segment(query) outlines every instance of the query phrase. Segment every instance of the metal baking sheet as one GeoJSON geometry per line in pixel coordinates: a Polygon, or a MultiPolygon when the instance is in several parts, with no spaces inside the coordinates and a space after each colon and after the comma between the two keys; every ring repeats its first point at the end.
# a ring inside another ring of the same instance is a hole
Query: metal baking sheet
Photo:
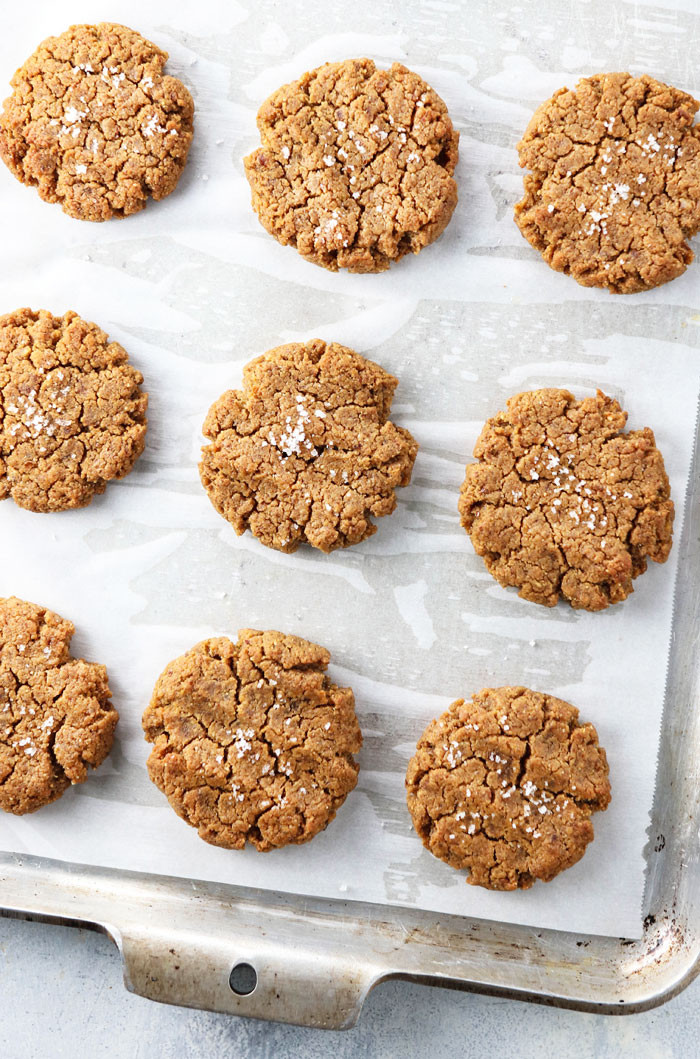
{"type": "MultiPolygon", "coordinates": [[[[362,34],[345,32],[341,13],[305,11],[283,22],[267,5],[233,8],[204,3],[173,26],[170,13],[148,24],[126,3],[117,14],[171,50],[174,70],[191,83],[199,106],[195,151],[178,193],[135,219],[87,230],[7,183],[0,212],[23,235],[12,247],[14,275],[2,282],[7,309],[26,302],[76,308],[120,338],[152,382],[151,448],[134,475],[91,509],[81,575],[95,575],[89,613],[74,646],[101,661],[99,634],[121,635],[105,614],[110,582],[134,560],[139,573],[128,581],[136,600],[132,680],[146,693],[163,662],[193,641],[193,626],[234,633],[234,624],[272,624],[267,615],[282,613],[287,627],[329,645],[351,684],[366,669],[346,663],[350,629],[332,632],[316,598],[343,583],[356,589],[391,562],[399,589],[409,590],[406,629],[387,606],[388,645],[400,644],[393,671],[415,670],[402,706],[414,714],[412,730],[467,687],[449,687],[434,628],[422,619],[421,558],[404,544],[427,527],[444,542],[454,539],[455,469],[468,453],[468,435],[514,389],[550,383],[591,387],[604,375],[616,393],[634,393],[632,426],[654,421],[655,389],[641,384],[654,375],[653,348],[666,371],[687,370],[690,405],[698,392],[691,351],[698,345],[694,272],[658,291],[621,302],[548,272],[522,241],[509,216],[520,180],[512,147],[537,101],[579,74],[626,65],[695,89],[678,31],[693,33],[693,15],[636,6],[623,44],[591,37],[597,5],[566,18],[566,34],[542,5],[471,10],[467,26],[462,4],[413,4],[399,26],[376,12],[367,15],[362,34]],[[247,541],[231,542],[198,491],[194,467],[203,400],[235,382],[234,367],[275,342],[315,334],[343,340],[374,357],[402,378],[395,408],[397,421],[433,433],[408,498],[360,557],[276,559],[247,541]],[[382,277],[334,277],[300,263],[262,234],[246,206],[239,157],[254,144],[253,117],[258,101],[276,85],[324,59],[369,52],[379,60],[405,59],[441,91],[462,134],[459,211],[440,245],[382,277]],[[175,552],[164,546],[156,509],[135,525],[132,512],[179,490],[183,498],[175,552]],[[457,372],[472,396],[472,424],[445,414],[437,370],[457,372]],[[185,364],[198,398],[189,416],[172,418],[185,364]],[[259,588],[259,615],[236,615],[234,597],[259,588]],[[138,642],[161,629],[161,654],[138,651],[138,642]],[[47,248],[37,269],[36,244],[47,248]],[[231,214],[220,213],[230,190],[231,214]]],[[[534,909],[483,918],[452,914],[467,888],[434,909],[404,907],[406,874],[397,865],[395,890],[385,903],[322,899],[262,891],[248,875],[245,886],[158,877],[110,866],[61,863],[60,843],[45,832],[50,859],[3,854],[3,904],[7,910],[99,924],[120,942],[132,988],[155,998],[319,1025],[348,1024],[371,985],[395,973],[583,1004],[626,1009],[655,1002],[694,972],[697,914],[689,899],[698,843],[685,815],[694,805],[696,672],[691,644],[697,625],[697,594],[685,575],[677,581],[673,638],[657,790],[646,854],[646,896],[625,941],[541,926],[555,891],[532,890],[534,909]],[[227,974],[237,958],[255,963],[259,986],[247,999],[230,993],[227,974]]],[[[133,778],[143,763],[120,758],[118,748],[111,767],[74,796],[73,819],[83,798],[101,798],[111,827],[120,823],[108,810],[115,791],[135,790],[134,805],[147,815],[158,796],[133,778]]],[[[40,599],[75,618],[66,597],[69,529],[51,526],[40,599]]],[[[518,680],[521,662],[475,654],[459,668],[471,685],[518,680]]],[[[11,42],[20,59],[42,33],[60,30],[63,5],[39,5],[11,42]]],[[[691,492],[682,539],[674,546],[674,562],[682,572],[697,568],[697,495],[691,492]]],[[[558,690],[581,682],[552,677],[573,667],[547,636],[535,668],[558,690]]],[[[647,574],[624,614],[640,616],[671,575],[661,567],[647,574]]],[[[376,815],[418,847],[395,794],[376,815]]],[[[443,549],[450,570],[480,571],[466,540],[443,549]]],[[[600,835],[580,866],[581,891],[595,858],[605,851],[610,886],[620,873],[600,835]]],[[[364,717],[370,778],[385,746],[364,717]]],[[[525,623],[543,621],[537,609],[508,597],[509,612],[525,623]]],[[[482,592],[486,618],[499,591],[486,578],[468,592],[482,592]]],[[[123,715],[124,748],[138,726],[138,708],[123,715]]],[[[448,629],[461,619],[458,598],[442,608],[448,629]]],[[[130,684],[115,671],[112,680],[117,700],[130,684]]],[[[689,445],[695,417],[686,408],[682,425],[689,445]]],[[[664,680],[657,671],[660,691],[651,705],[659,722],[664,680]]],[[[654,760],[639,770],[651,794],[654,760]]],[[[355,650],[362,655],[362,627],[354,621],[355,650]]],[[[583,928],[572,898],[569,928],[583,928]]],[[[608,726],[605,742],[623,737],[623,728],[608,726]]],[[[310,873],[302,861],[295,882],[310,873]]]]}

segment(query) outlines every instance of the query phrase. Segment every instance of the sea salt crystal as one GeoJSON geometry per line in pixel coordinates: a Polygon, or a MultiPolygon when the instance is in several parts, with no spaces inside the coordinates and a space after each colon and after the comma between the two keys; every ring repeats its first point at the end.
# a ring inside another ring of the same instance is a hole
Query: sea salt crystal
{"type": "Polygon", "coordinates": [[[245,730],[237,729],[235,737],[233,741],[233,745],[238,751],[237,756],[239,759],[243,757],[246,752],[251,749],[252,745],[250,741],[254,736],[254,731],[251,729],[245,730]]]}
{"type": "Polygon", "coordinates": [[[144,125],[141,126],[141,130],[145,137],[149,138],[153,136],[155,132],[166,132],[165,128],[158,123],[157,115],[153,114],[144,125]]]}
{"type": "Polygon", "coordinates": [[[81,121],[81,119],[88,113],[80,111],[75,107],[71,105],[65,109],[64,116],[64,120],[66,124],[71,125],[81,121]]]}

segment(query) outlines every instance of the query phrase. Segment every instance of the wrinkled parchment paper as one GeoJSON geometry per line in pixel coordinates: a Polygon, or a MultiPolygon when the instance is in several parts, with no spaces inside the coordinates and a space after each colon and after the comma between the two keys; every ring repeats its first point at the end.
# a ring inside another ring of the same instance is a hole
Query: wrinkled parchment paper
{"type": "Polygon", "coordinates": [[[0,35],[0,81],[4,82],[43,37],[79,20],[121,19],[171,52],[170,70],[190,85],[197,107],[195,144],[177,193],[130,219],[98,225],[76,222],[0,171],[0,312],[27,305],[60,313],[72,307],[126,346],[150,390],[148,446],[135,471],[83,511],[36,516],[7,501],[0,506],[1,591],[45,604],[75,622],[74,654],[105,663],[121,719],[113,754],[89,781],[33,816],[0,818],[0,848],[70,861],[312,894],[380,902],[600,934],[639,936],[648,826],[670,638],[677,548],[664,566],[652,565],[626,603],[594,615],[527,604],[492,581],[459,525],[456,496],[482,421],[520,389],[565,385],[581,397],[600,387],[624,402],[631,427],[652,426],[665,458],[677,507],[676,539],[680,533],[700,382],[698,291],[700,264],[656,292],[623,298],[585,289],[548,269],[523,241],[510,216],[521,183],[514,146],[534,106],[558,87],[601,69],[647,70],[692,92],[700,87],[689,42],[699,26],[691,4],[616,4],[595,0],[561,15],[563,5],[521,2],[518,6],[450,3],[377,4],[356,0],[350,29],[341,5],[204,2],[195,5],[38,3],[13,11],[13,33],[0,35]],[[147,777],[140,717],[157,676],[168,661],[207,635],[234,634],[240,626],[283,629],[322,643],[332,651],[331,676],[354,689],[364,736],[359,784],[327,831],[306,846],[263,855],[210,848],[174,814],[147,777]],[[462,135],[458,211],[440,243],[380,276],[331,275],[303,261],[262,232],[250,208],[241,157],[256,145],[255,110],[270,91],[320,61],[360,55],[414,66],[443,96],[462,135]],[[234,532],[214,511],[200,486],[196,469],[203,415],[222,390],[239,383],[243,363],[277,343],[316,337],[339,340],[374,358],[401,379],[391,416],[414,433],[421,446],[412,482],[372,539],[344,553],[279,555],[234,532]],[[426,723],[452,701],[483,686],[521,683],[568,698],[596,725],[610,762],[613,799],[609,811],[594,818],[596,838],[581,862],[551,883],[519,894],[494,894],[464,885],[463,876],[429,856],[412,830],[402,789],[406,763],[426,723]]]}

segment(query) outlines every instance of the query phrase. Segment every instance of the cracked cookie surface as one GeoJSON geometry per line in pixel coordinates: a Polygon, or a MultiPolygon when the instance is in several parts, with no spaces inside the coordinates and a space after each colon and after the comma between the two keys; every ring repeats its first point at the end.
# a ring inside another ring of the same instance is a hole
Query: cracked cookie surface
{"type": "Polygon", "coordinates": [[[246,629],[239,631],[237,644],[224,637],[205,640],[168,665],[157,681],[151,702],[142,716],[146,739],[155,745],[148,759],[149,776],[180,816],[211,844],[241,850],[248,841],[261,851],[309,841],[329,824],[357,781],[359,768],[352,755],[359,751],[363,738],[355,715],[353,691],[333,685],[325,673],[330,657],[325,649],[295,636],[246,629]]]}
{"type": "Polygon", "coordinates": [[[371,60],[359,59],[323,65],[279,89],[261,106],[257,121],[263,145],[245,159],[245,169],[252,193],[252,203],[262,225],[283,245],[293,245],[303,257],[332,271],[379,272],[408,253],[416,253],[436,239],[447,226],[458,200],[453,174],[457,163],[459,135],[453,128],[444,102],[419,76],[395,62],[389,70],[378,70],[371,60]]]}
{"type": "Polygon", "coordinates": [[[657,287],[683,273],[694,256],[686,241],[700,230],[700,127],[692,122],[700,104],[691,95],[648,77],[615,72],[582,79],[574,91],[562,89],[536,111],[518,147],[521,166],[531,170],[524,178],[525,196],[515,207],[515,219],[522,233],[553,269],[572,275],[581,285],[603,287],[614,293],[630,293],[657,287]]]}
{"type": "Polygon", "coordinates": [[[408,431],[387,421],[397,380],[379,366],[342,345],[315,340],[309,343],[280,346],[249,363],[244,370],[242,391],[226,391],[210,409],[202,431],[213,443],[203,448],[199,475],[213,505],[240,535],[248,528],[266,546],[292,553],[303,540],[325,552],[359,543],[377,530],[370,518],[390,514],[396,506],[394,489],[409,483],[418,446],[408,431]]]}
{"type": "Polygon", "coordinates": [[[110,751],[119,714],[111,704],[105,666],[72,658],[68,650],[75,629],[71,622],[40,606],[11,597],[0,600],[0,809],[19,815],[32,812],[60,797],[69,786],[87,780],[88,767],[98,767],[110,751]]]}
{"type": "Polygon", "coordinates": [[[504,587],[516,585],[522,598],[553,607],[561,597],[577,608],[596,611],[623,600],[633,591],[632,580],[646,570],[647,558],[664,563],[671,549],[674,508],[663,460],[649,428],[622,433],[627,417],[617,401],[602,394],[578,401],[566,390],[548,389],[524,392],[508,400],[506,409],[487,421],[473,451],[478,463],[468,465],[458,504],[462,523],[489,571],[504,587]]]}
{"type": "Polygon", "coordinates": [[[161,199],[173,191],[184,167],[193,133],[193,101],[181,80],[162,74],[168,54],[126,26],[107,23],[73,26],[61,35],[46,39],[12,78],[13,93],[6,101],[0,119],[0,156],[19,181],[34,187],[46,202],[59,202],[66,213],[81,220],[98,221],[127,216],[144,208],[148,198],[161,199]]]}
{"type": "Polygon", "coordinates": [[[479,691],[471,701],[458,700],[427,727],[408,766],[406,781],[408,806],[417,832],[430,853],[457,869],[469,870],[467,882],[494,890],[528,889],[537,880],[548,881],[580,859],[593,836],[592,813],[607,808],[610,800],[607,759],[592,724],[578,722],[578,711],[565,701],[521,687],[503,687],[479,691]]]}
{"type": "Polygon", "coordinates": [[[21,309],[0,318],[0,499],[11,497],[20,506],[39,513],[83,507],[105,489],[108,480],[124,477],[132,468],[145,445],[147,396],[139,390],[144,377],[129,364],[126,352],[94,324],[84,321],[72,311],[59,318],[48,312],[21,309]]]}

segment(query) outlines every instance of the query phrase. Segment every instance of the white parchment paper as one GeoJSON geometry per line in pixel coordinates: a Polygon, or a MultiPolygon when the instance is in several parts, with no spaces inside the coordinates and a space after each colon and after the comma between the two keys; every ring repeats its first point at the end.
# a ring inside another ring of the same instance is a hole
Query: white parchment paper
{"type": "Polygon", "coordinates": [[[601,69],[645,70],[697,93],[697,67],[689,43],[700,30],[693,3],[656,5],[592,2],[575,6],[525,1],[516,6],[436,2],[279,5],[262,3],[66,3],[56,0],[13,11],[13,32],[0,34],[0,81],[4,82],[43,37],[77,21],[122,20],[171,52],[170,70],[189,83],[197,105],[196,136],[188,168],[176,193],[133,218],[97,226],[71,220],[0,171],[0,312],[27,305],[60,313],[72,307],[122,343],[144,375],[151,396],[147,450],[134,472],[83,511],[37,516],[5,502],[0,509],[1,593],[46,604],[75,622],[74,654],[106,663],[120,720],[114,752],[90,781],[31,817],[0,817],[0,848],[79,862],[311,894],[366,900],[601,934],[639,936],[648,826],[670,638],[677,553],[639,579],[631,599],[599,615],[536,607],[491,580],[459,525],[456,496],[481,423],[519,389],[562,384],[581,396],[600,387],[624,402],[631,427],[652,426],[665,458],[677,507],[676,538],[680,532],[700,383],[698,265],[664,288],[623,299],[583,288],[548,269],[521,239],[510,214],[521,185],[514,146],[534,106],[559,86],[601,69]],[[210,848],[174,814],[147,778],[140,715],[166,662],[207,635],[232,635],[242,626],[283,629],[316,640],[332,650],[331,677],[354,688],[365,741],[359,785],[328,830],[307,846],[263,855],[210,848]],[[263,233],[252,213],[240,158],[257,143],[254,114],[267,93],[312,65],[359,54],[411,64],[443,95],[462,134],[458,210],[438,244],[380,276],[331,275],[305,262],[263,233]],[[369,542],[327,557],[308,550],[281,556],[234,532],[214,511],[200,486],[196,469],[203,415],[222,390],[238,384],[243,363],[276,343],[316,336],[343,341],[378,361],[401,379],[392,414],[421,444],[412,483],[369,542]],[[406,764],[426,723],[455,699],[487,685],[521,683],[568,698],[595,724],[610,761],[613,801],[595,820],[596,838],[582,861],[551,884],[516,894],[494,894],[464,885],[463,876],[429,856],[412,830],[402,790],[406,764]]]}

